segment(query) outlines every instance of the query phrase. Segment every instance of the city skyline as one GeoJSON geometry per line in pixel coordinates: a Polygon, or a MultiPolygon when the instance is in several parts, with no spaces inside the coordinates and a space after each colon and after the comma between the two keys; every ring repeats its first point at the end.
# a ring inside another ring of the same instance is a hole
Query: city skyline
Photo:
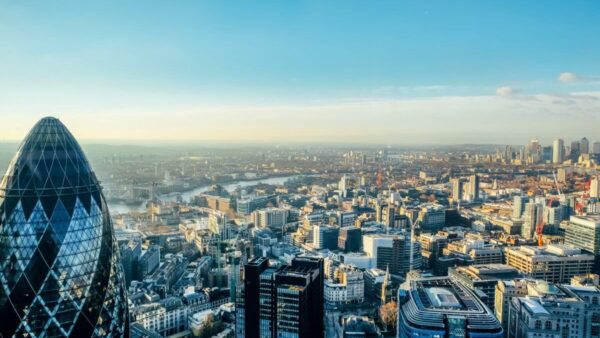
{"type": "Polygon", "coordinates": [[[599,5],[592,2],[548,5],[544,3],[517,4],[464,2],[460,6],[438,2],[362,4],[344,2],[287,4],[240,4],[236,7],[219,4],[140,5],[133,3],[82,4],[73,2],[37,6],[0,2],[0,37],[8,48],[1,54],[0,115],[9,117],[11,128],[0,135],[0,141],[18,141],[38,118],[50,115],[58,117],[76,131],[78,139],[103,141],[136,140],[242,142],[340,142],[394,144],[522,144],[536,135],[546,145],[558,137],[569,140],[587,136],[591,141],[600,138],[595,129],[600,108],[600,68],[597,63],[600,48],[592,42],[600,31],[594,17],[599,5]]]}
{"type": "Polygon", "coordinates": [[[0,0],[0,275],[0,337],[231,338],[378,338],[389,337],[520,338],[525,337],[600,338],[600,117],[600,2],[591,0],[510,2],[498,0],[304,1],[192,1],[12,2],[0,0]]]}

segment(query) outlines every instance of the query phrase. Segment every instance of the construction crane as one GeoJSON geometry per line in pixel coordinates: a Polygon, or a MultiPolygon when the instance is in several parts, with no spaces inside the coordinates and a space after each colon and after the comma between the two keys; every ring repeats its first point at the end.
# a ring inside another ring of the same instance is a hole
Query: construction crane
{"type": "MultiPolygon", "coordinates": [[[[541,247],[543,246],[543,231],[545,224],[543,214],[538,220],[538,222],[536,226],[536,234],[538,242],[538,246],[541,247]]],[[[550,208],[554,202],[554,198],[550,198],[547,204],[547,207],[550,208]]]]}
{"type": "Polygon", "coordinates": [[[561,200],[565,200],[564,196],[561,191],[559,185],[556,173],[557,172],[553,171],[553,176],[554,180],[557,190],[559,197],[560,195],[561,200]]]}
{"type": "MultiPolygon", "coordinates": [[[[542,214],[542,216],[538,221],[537,225],[536,226],[536,235],[538,242],[538,246],[541,247],[543,246],[543,231],[545,224],[544,220],[542,214]]],[[[561,191],[559,186],[557,177],[556,172],[553,171],[553,177],[560,200],[565,200],[564,196],[561,191]]],[[[552,205],[555,199],[554,198],[550,198],[547,204],[547,206],[549,209],[552,205]]]]}

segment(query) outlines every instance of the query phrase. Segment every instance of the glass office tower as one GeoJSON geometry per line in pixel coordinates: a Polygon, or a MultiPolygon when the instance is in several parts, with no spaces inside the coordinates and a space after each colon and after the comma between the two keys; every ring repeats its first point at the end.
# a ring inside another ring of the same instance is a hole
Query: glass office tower
{"type": "Polygon", "coordinates": [[[107,206],[98,181],[79,145],[64,125],[58,119],[47,117],[37,123],[20,146],[0,184],[0,336],[5,337],[129,337],[126,295],[115,237],[107,206]]]}

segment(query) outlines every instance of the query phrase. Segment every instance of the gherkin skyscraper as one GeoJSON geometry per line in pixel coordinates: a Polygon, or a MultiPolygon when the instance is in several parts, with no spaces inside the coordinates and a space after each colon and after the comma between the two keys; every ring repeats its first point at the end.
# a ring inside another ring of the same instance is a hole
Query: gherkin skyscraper
{"type": "Polygon", "coordinates": [[[100,185],[80,147],[72,135],[58,119],[48,117],[39,121],[23,141],[0,184],[0,337],[129,337],[126,294],[113,227],[100,185]]]}

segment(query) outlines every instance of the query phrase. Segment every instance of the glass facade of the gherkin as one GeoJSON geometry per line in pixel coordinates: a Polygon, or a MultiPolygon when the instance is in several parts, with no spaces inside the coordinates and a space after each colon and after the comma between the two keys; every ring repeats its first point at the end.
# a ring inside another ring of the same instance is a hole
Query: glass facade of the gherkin
{"type": "Polygon", "coordinates": [[[21,145],[0,184],[0,337],[128,337],[129,329],[126,293],[113,227],[99,183],[80,147],[72,135],[60,121],[54,118],[44,118],[35,125],[21,145]]]}

